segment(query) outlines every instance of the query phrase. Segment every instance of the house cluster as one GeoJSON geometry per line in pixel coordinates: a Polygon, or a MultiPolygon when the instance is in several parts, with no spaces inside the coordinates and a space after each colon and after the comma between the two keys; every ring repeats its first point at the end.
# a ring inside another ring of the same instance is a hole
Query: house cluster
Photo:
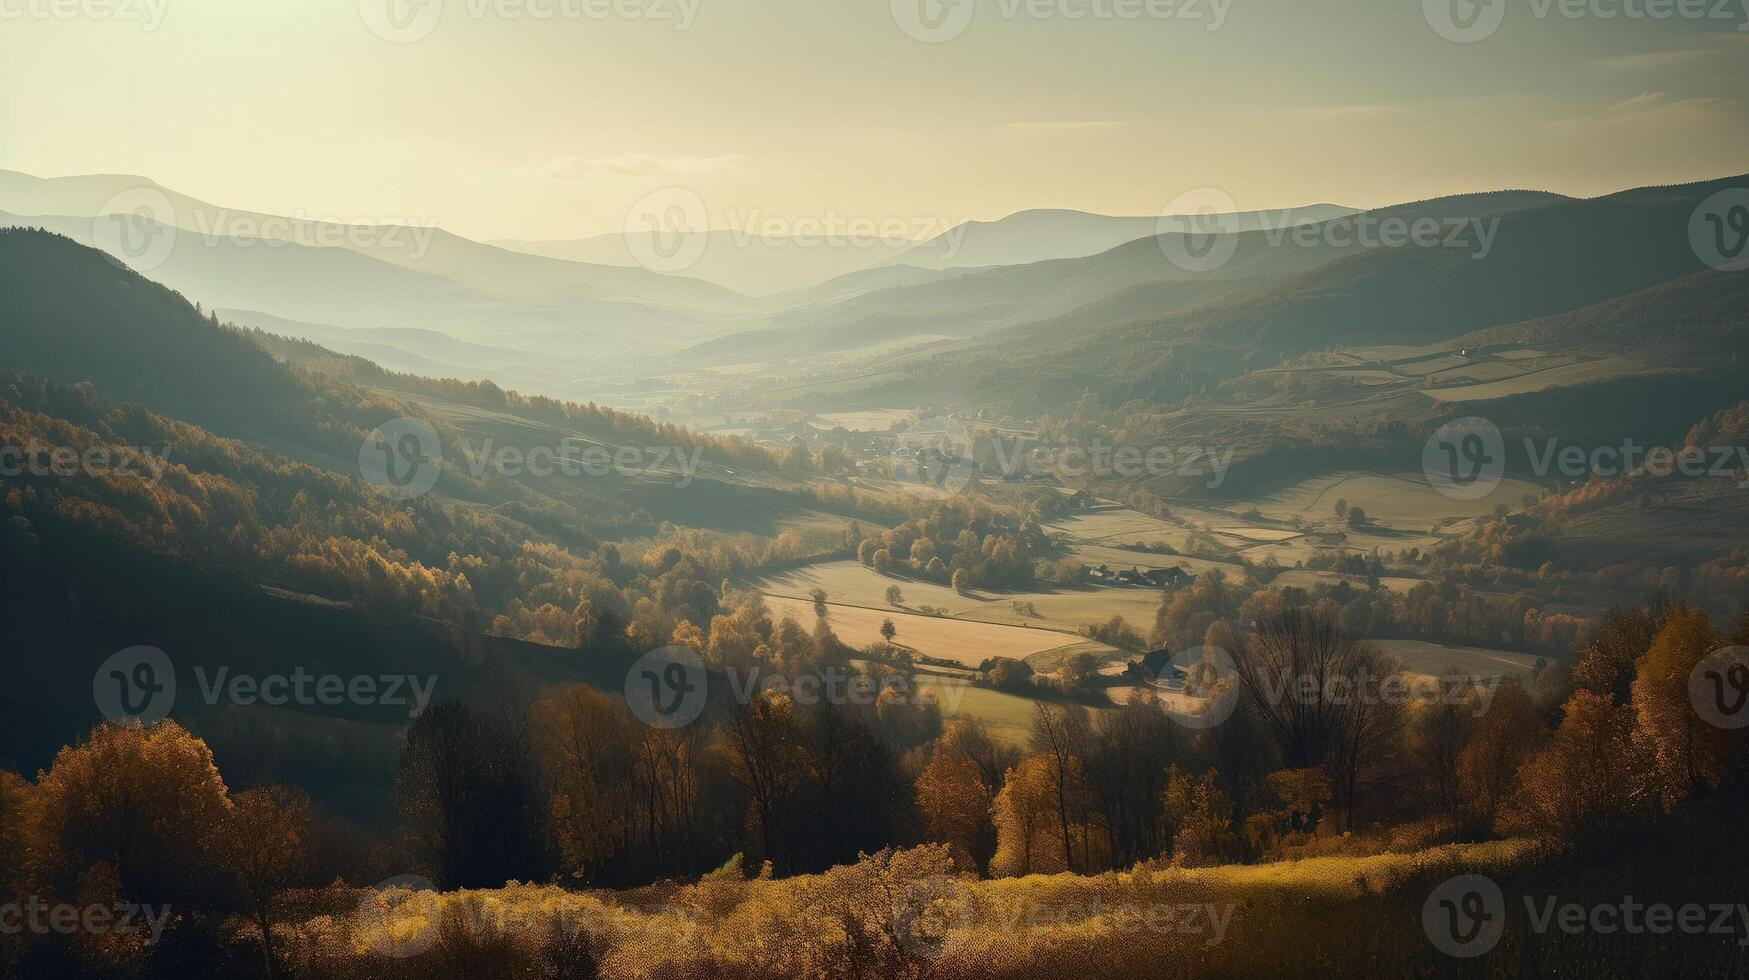
{"type": "Polygon", "coordinates": [[[1185,672],[1183,668],[1171,663],[1173,656],[1169,649],[1160,649],[1145,654],[1142,658],[1129,661],[1125,668],[1124,677],[1128,681],[1149,686],[1155,686],[1156,682],[1162,682],[1170,686],[1182,681],[1185,672]]]}
{"type": "Polygon", "coordinates": [[[1196,576],[1186,573],[1182,567],[1174,566],[1169,568],[1143,570],[1136,568],[1115,571],[1103,564],[1088,571],[1088,578],[1095,583],[1124,587],[1166,589],[1177,589],[1194,583],[1196,576]]]}

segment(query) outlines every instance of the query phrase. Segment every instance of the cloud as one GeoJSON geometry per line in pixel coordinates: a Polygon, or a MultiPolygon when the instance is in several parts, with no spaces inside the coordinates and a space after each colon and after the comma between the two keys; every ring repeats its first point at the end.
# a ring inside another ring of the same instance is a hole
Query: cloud
{"type": "Polygon", "coordinates": [[[1652,108],[1662,103],[1666,97],[1664,92],[1647,92],[1613,104],[1605,108],[1605,113],[1613,115],[1624,115],[1652,108]]]}
{"type": "Polygon", "coordinates": [[[1608,70],[1621,71],[1649,71],[1686,65],[1723,55],[1740,53],[1739,49],[1749,44],[1749,33],[1716,34],[1701,39],[1698,46],[1684,48],[1619,55],[1596,59],[1593,63],[1608,70]]]}
{"type": "Polygon", "coordinates": [[[726,170],[738,165],[744,158],[738,154],[728,154],[706,157],[683,156],[661,157],[637,153],[626,153],[613,156],[596,158],[564,157],[547,162],[542,169],[549,176],[563,180],[570,180],[608,176],[644,177],[698,174],[726,170]]]}

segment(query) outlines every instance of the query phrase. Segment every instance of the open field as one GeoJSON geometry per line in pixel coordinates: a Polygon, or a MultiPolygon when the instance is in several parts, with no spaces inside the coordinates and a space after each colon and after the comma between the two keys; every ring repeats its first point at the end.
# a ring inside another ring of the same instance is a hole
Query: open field
{"type": "MultiPolygon", "coordinates": [[[[924,656],[945,660],[974,668],[989,657],[1000,656],[1021,660],[1041,652],[1087,641],[1055,631],[916,615],[883,609],[831,604],[829,621],[840,639],[858,647],[881,641],[880,626],[885,619],[892,619],[897,629],[895,642],[924,656]]],[[[807,625],[813,621],[812,600],[767,595],[766,601],[775,617],[789,617],[807,625]]],[[[1112,656],[1117,652],[1106,646],[1112,656]]]]}
{"type": "Polygon", "coordinates": [[[1106,621],[1118,614],[1145,635],[1152,624],[1160,601],[1160,593],[1154,590],[1098,587],[1003,595],[973,609],[955,613],[956,618],[986,622],[1036,626],[1059,630],[1076,631],[1086,624],[1106,621]],[[1030,603],[1036,615],[1016,611],[1013,606],[1016,601],[1030,603]]]}
{"type": "Polygon", "coordinates": [[[1075,634],[1086,624],[1106,621],[1118,614],[1145,633],[1154,618],[1161,597],[1156,590],[1095,587],[1040,589],[1021,592],[977,591],[969,596],[930,582],[881,575],[857,562],[848,560],[804,566],[758,580],[754,586],[767,594],[805,600],[813,588],[825,589],[831,602],[887,611],[883,615],[911,615],[904,609],[889,607],[884,597],[888,587],[899,586],[906,608],[925,606],[945,608],[953,618],[982,623],[1041,628],[1075,634]],[[1030,611],[1017,611],[1016,603],[1030,604],[1030,611]]]}
{"type": "Polygon", "coordinates": [[[823,414],[819,417],[828,429],[838,427],[853,431],[884,432],[889,430],[893,424],[916,415],[915,411],[902,409],[879,409],[875,410],[823,414]]]}
{"type": "Polygon", "coordinates": [[[1646,374],[1658,370],[1631,358],[1618,356],[1563,365],[1533,372],[1502,380],[1458,387],[1427,389],[1422,392],[1429,397],[1442,402],[1464,402],[1488,400],[1542,391],[1559,387],[1578,385],[1646,374]]]}
{"type": "Polygon", "coordinates": [[[770,595],[806,598],[815,587],[825,590],[831,602],[866,607],[891,608],[885,599],[889,587],[898,586],[903,592],[904,605],[910,607],[928,606],[946,608],[953,614],[981,606],[986,600],[963,595],[950,588],[926,581],[880,574],[854,560],[843,560],[803,566],[757,580],[756,587],[770,595]]]}
{"type": "Polygon", "coordinates": [[[919,690],[934,694],[941,706],[943,718],[965,717],[978,720],[987,728],[992,736],[1007,743],[1024,748],[1030,743],[1036,702],[1030,699],[972,685],[966,681],[927,675],[916,675],[919,690]]]}
{"type": "Polygon", "coordinates": [[[1453,670],[1479,679],[1498,677],[1514,678],[1529,675],[1538,658],[1528,655],[1473,647],[1449,646],[1414,640],[1373,640],[1373,644],[1403,662],[1405,675],[1435,677],[1453,670]]]}
{"type": "Polygon", "coordinates": [[[1290,540],[1301,536],[1303,532],[1291,529],[1263,528],[1248,526],[1228,526],[1211,529],[1216,533],[1256,542],[1276,542],[1290,540]]]}
{"type": "Polygon", "coordinates": [[[1316,520],[1334,517],[1334,504],[1339,498],[1364,509],[1370,520],[1396,528],[1425,529],[1435,522],[1489,514],[1501,500],[1516,502],[1521,496],[1540,494],[1540,487],[1525,480],[1508,479],[1485,498],[1469,501],[1452,499],[1436,491],[1420,473],[1393,475],[1358,473],[1337,473],[1312,478],[1257,500],[1254,505],[1264,515],[1284,519],[1300,513],[1316,520]]]}
{"type": "Polygon", "coordinates": [[[1090,566],[1107,565],[1115,570],[1139,569],[1143,570],[1182,567],[1188,572],[1196,574],[1212,570],[1221,570],[1231,578],[1244,576],[1243,568],[1235,563],[1177,555],[1156,554],[1095,545],[1075,545],[1069,550],[1072,556],[1090,566]]]}
{"type": "Polygon", "coordinates": [[[1089,542],[1113,539],[1127,543],[1139,540],[1152,542],[1183,533],[1185,529],[1179,525],[1156,519],[1126,508],[1113,508],[1080,514],[1061,519],[1046,525],[1049,530],[1066,534],[1075,540],[1089,542]]]}

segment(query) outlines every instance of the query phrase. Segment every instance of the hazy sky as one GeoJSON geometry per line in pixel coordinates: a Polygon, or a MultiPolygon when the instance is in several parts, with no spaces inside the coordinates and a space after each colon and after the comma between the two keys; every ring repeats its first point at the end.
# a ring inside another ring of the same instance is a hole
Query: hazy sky
{"type": "Polygon", "coordinates": [[[1220,187],[1243,209],[1328,201],[1362,207],[1469,190],[1528,187],[1583,194],[1749,171],[1749,44],[1743,0],[1681,0],[1729,19],[1627,17],[1677,0],[1588,0],[1576,17],[1571,4],[1505,0],[1505,19],[1486,40],[1458,44],[1433,30],[1443,0],[965,0],[943,8],[933,0],[440,0],[402,9],[414,35],[441,14],[427,37],[397,44],[373,34],[391,0],[0,0],[0,167],[49,176],[97,172],[139,173],[216,204],[331,218],[432,220],[472,237],[572,238],[620,229],[632,201],[671,184],[696,189],[720,226],[753,216],[899,218],[923,225],[1044,206],[1151,215],[1189,188],[1220,187]],[[900,25],[936,25],[952,39],[925,44],[900,25]]]}

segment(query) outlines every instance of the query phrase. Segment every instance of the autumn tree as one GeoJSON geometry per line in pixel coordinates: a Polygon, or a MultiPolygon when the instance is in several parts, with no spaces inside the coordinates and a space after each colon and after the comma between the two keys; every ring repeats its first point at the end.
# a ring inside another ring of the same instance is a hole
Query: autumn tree
{"type": "Polygon", "coordinates": [[[916,799],[929,839],[949,845],[962,866],[973,869],[981,876],[986,875],[997,844],[996,826],[991,810],[998,789],[988,780],[986,772],[965,746],[967,738],[962,729],[964,723],[956,722],[931,746],[929,758],[916,780],[916,799]]]}
{"type": "Polygon", "coordinates": [[[1436,696],[1431,700],[1410,705],[1407,723],[1407,750],[1415,769],[1417,792],[1427,810],[1449,815],[1458,812],[1465,799],[1459,776],[1459,761],[1475,727],[1480,699],[1474,683],[1467,675],[1460,676],[1453,671],[1440,678],[1436,696]]]}
{"type": "Polygon", "coordinates": [[[80,879],[97,864],[113,869],[121,901],[198,908],[215,902],[223,873],[215,844],[231,810],[231,800],[206,743],[170,720],[149,727],[100,725],[81,743],[61,749],[31,795],[28,837],[42,876],[41,884],[69,900],[79,890],[80,879]]]}
{"type": "Polygon", "coordinates": [[[1562,720],[1549,745],[1537,752],[1521,769],[1505,827],[1506,831],[1529,833],[1551,845],[1584,850],[1609,831],[1619,829],[1642,814],[1656,799],[1655,769],[1648,757],[1649,747],[1636,734],[1633,708],[1612,703],[1607,695],[1579,690],[1567,701],[1562,720]]]}
{"type": "Polygon", "coordinates": [[[636,759],[633,720],[609,697],[593,689],[576,684],[536,706],[534,718],[539,737],[548,832],[564,865],[588,880],[626,841],[628,820],[635,814],[632,767],[636,759]]]}
{"type": "Polygon", "coordinates": [[[1236,855],[1238,838],[1232,829],[1234,807],[1230,799],[1220,787],[1217,771],[1210,770],[1199,775],[1187,772],[1174,765],[1168,771],[1168,787],[1163,799],[1162,814],[1163,825],[1172,842],[1174,862],[1193,865],[1220,862],[1236,855]]]}
{"type": "Polygon", "coordinates": [[[275,785],[249,789],[238,794],[221,833],[222,856],[233,877],[246,910],[261,935],[265,974],[270,978],[281,975],[273,935],[278,900],[289,888],[306,883],[309,867],[309,846],[313,815],[312,803],[302,791],[275,785]]]}
{"type": "Polygon", "coordinates": [[[754,835],[749,857],[772,861],[779,871],[788,872],[795,861],[791,824],[801,816],[796,812],[799,794],[814,763],[805,745],[801,718],[792,697],[778,692],[763,692],[732,706],[723,719],[720,735],[733,778],[743,788],[749,807],[747,818],[754,835]]]}
{"type": "Polygon", "coordinates": [[[1500,682],[1492,689],[1485,710],[1475,722],[1469,739],[1457,757],[1457,778],[1465,810],[1474,815],[1477,825],[1484,831],[1492,829],[1515,785],[1520,768],[1538,747],[1545,735],[1535,703],[1520,683],[1500,682]]]}
{"type": "Polygon", "coordinates": [[[538,812],[525,733],[517,721],[454,702],[444,702],[424,710],[406,731],[397,769],[396,796],[403,816],[436,881],[444,887],[483,887],[532,874],[539,851],[538,812]]]}
{"type": "Polygon", "coordinates": [[[1706,613],[1695,608],[1672,611],[1637,663],[1630,693],[1639,736],[1651,748],[1661,803],[1666,812],[1672,811],[1698,786],[1717,788],[1724,773],[1727,742],[1724,731],[1707,723],[1693,708],[1689,692],[1689,679],[1697,665],[1719,646],[1719,637],[1706,613]]]}
{"type": "Polygon", "coordinates": [[[1588,641],[1580,650],[1572,672],[1572,683],[1576,689],[1605,695],[1621,706],[1629,703],[1637,662],[1647,650],[1667,619],[1684,607],[1666,597],[1658,597],[1643,605],[1613,608],[1608,611],[1588,641]]]}
{"type": "Polygon", "coordinates": [[[1056,762],[1051,755],[1035,752],[1005,774],[1003,789],[996,796],[993,813],[998,839],[997,850],[989,868],[992,875],[1020,876],[1068,870],[1064,862],[1067,850],[1059,819],[1056,762]]]}

